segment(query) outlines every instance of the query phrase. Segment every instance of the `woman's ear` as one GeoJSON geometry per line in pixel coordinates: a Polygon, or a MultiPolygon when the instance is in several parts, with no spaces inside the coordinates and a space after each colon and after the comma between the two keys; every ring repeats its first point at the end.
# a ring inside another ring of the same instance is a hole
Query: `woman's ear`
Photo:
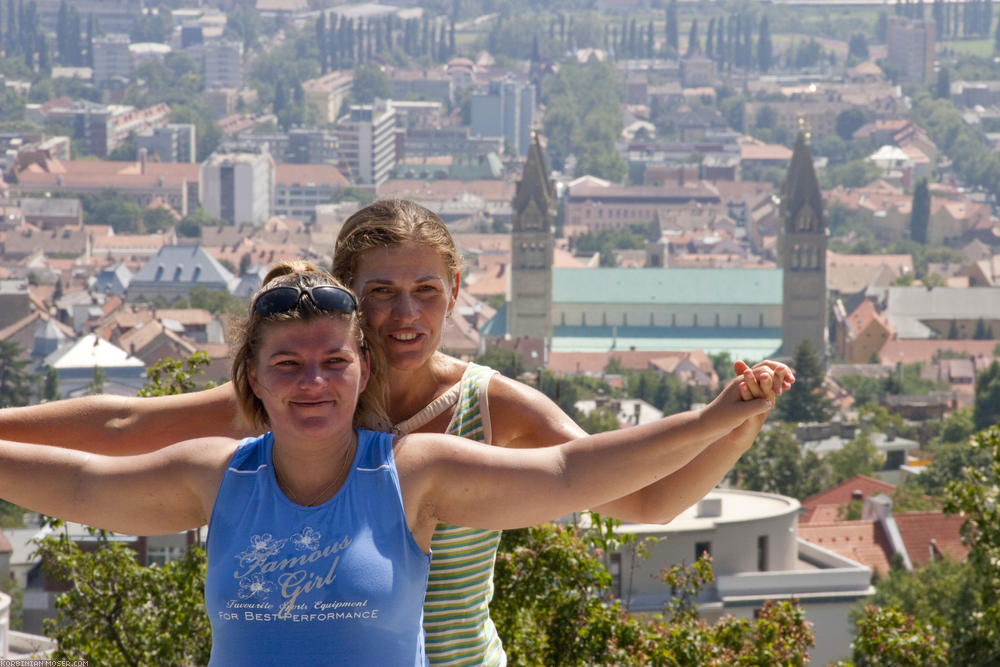
{"type": "Polygon", "coordinates": [[[448,310],[449,314],[453,310],[457,302],[460,286],[460,272],[456,272],[454,276],[450,294],[448,310]]]}
{"type": "Polygon", "coordinates": [[[247,367],[247,377],[248,383],[255,396],[260,399],[260,395],[258,388],[257,374],[255,365],[251,363],[247,367]]]}
{"type": "Polygon", "coordinates": [[[366,344],[361,351],[361,371],[358,393],[359,395],[364,391],[371,376],[371,366],[370,349],[366,344]]]}

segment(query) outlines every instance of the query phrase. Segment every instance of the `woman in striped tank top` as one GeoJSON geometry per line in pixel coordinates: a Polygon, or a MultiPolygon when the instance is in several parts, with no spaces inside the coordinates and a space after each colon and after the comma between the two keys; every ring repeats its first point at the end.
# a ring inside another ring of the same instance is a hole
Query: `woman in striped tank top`
{"type": "MultiPolygon", "coordinates": [[[[368,338],[379,344],[386,360],[389,416],[399,434],[417,432],[458,434],[493,446],[511,448],[538,447],[566,442],[586,434],[555,403],[534,389],[487,368],[459,360],[440,351],[442,332],[458,300],[460,259],[447,227],[433,212],[408,200],[378,201],[359,210],[346,221],[335,244],[333,274],[359,296],[368,338]]],[[[7,438],[69,446],[83,442],[103,443],[102,450],[135,453],[190,438],[217,435],[240,437],[256,434],[240,421],[229,384],[203,392],[150,399],[91,397],[0,413],[0,427],[7,438]]],[[[501,532],[440,525],[431,540],[432,560],[424,611],[427,656],[432,665],[503,665],[507,659],[489,614],[493,567],[501,532]]],[[[627,521],[665,523],[706,494],[750,446],[765,417],[761,415],[710,444],[680,470],[648,487],[593,510],[627,521]]],[[[795,380],[783,363],[761,362],[775,374],[775,394],[795,380]]],[[[734,369],[739,375],[748,369],[739,361],[734,369]]]]}

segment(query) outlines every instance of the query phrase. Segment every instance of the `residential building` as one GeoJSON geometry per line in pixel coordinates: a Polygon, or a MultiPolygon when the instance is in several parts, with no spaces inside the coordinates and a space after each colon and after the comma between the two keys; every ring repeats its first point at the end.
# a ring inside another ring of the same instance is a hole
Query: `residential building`
{"type": "MultiPolygon", "coordinates": [[[[101,29],[109,33],[119,33],[128,34],[136,20],[142,15],[145,8],[143,0],[73,0],[72,6],[82,18],[93,15],[101,29]]],[[[61,0],[36,0],[39,19],[43,27],[52,33],[56,33],[61,0]]]]}
{"type": "Polygon", "coordinates": [[[467,126],[432,124],[406,128],[404,142],[404,156],[409,157],[427,157],[445,155],[472,156],[482,156],[491,153],[502,154],[505,140],[500,136],[479,136],[473,135],[471,128],[467,126]]]}
{"type": "Polygon", "coordinates": [[[279,216],[285,216],[308,221],[315,220],[315,206],[330,203],[338,190],[350,184],[337,168],[328,164],[282,164],[275,168],[275,196],[273,214],[279,216]]]}
{"type": "Polygon", "coordinates": [[[84,100],[79,100],[71,102],[67,101],[52,105],[45,110],[45,123],[65,126],[72,129],[74,138],[82,141],[87,153],[100,157],[105,157],[124,142],[132,134],[138,134],[148,129],[165,125],[170,109],[166,104],[160,103],[144,109],[136,109],[130,106],[98,104],[84,100]]]}
{"type": "Polygon", "coordinates": [[[239,280],[200,246],[165,246],[136,272],[128,286],[127,297],[130,302],[143,302],[161,298],[168,306],[180,298],[188,298],[192,289],[201,289],[230,291],[239,280]]]}
{"type": "Polygon", "coordinates": [[[103,393],[114,395],[134,396],[145,383],[145,363],[141,360],[95,334],[91,333],[66,343],[46,357],[43,363],[43,367],[55,369],[58,377],[58,386],[61,397],[68,398],[92,393],[96,369],[101,369],[104,377],[103,393]]]}
{"type": "Polygon", "coordinates": [[[285,162],[297,164],[334,164],[338,158],[337,138],[325,130],[302,128],[293,128],[288,133],[287,145],[283,154],[285,162]]]}
{"type": "Polygon", "coordinates": [[[83,211],[81,199],[75,198],[50,198],[28,198],[22,199],[18,202],[25,222],[35,225],[44,230],[80,226],[83,222],[83,211]]]}
{"type": "Polygon", "coordinates": [[[338,119],[343,104],[350,94],[353,82],[353,71],[347,70],[337,70],[316,78],[307,80],[302,83],[306,104],[315,111],[321,123],[335,123],[338,119]]]}
{"type": "Polygon", "coordinates": [[[484,137],[502,137],[520,155],[526,155],[530,149],[535,106],[535,87],[530,83],[522,82],[510,76],[500,79],[491,81],[486,92],[473,95],[471,99],[471,134],[484,137]]]}
{"type": "Polygon", "coordinates": [[[341,160],[351,168],[350,180],[354,183],[364,185],[379,185],[386,181],[397,160],[394,109],[383,100],[376,100],[375,104],[359,105],[351,105],[348,118],[340,123],[337,129],[340,147],[341,160]]]}
{"type": "Polygon", "coordinates": [[[936,29],[936,21],[928,19],[915,19],[893,14],[889,16],[886,30],[887,50],[887,61],[898,68],[901,82],[927,83],[934,74],[934,64],[936,29]]]}
{"type": "Polygon", "coordinates": [[[806,620],[823,631],[816,633],[816,644],[809,652],[813,664],[826,664],[845,656],[855,629],[849,617],[850,608],[873,592],[869,567],[802,538],[798,533],[799,502],[791,497],[749,491],[716,489],[667,524],[623,524],[615,530],[635,535],[649,556],[639,556],[636,549],[625,547],[609,552],[606,556],[612,591],[632,614],[660,614],[670,601],[671,589],[662,583],[661,570],[679,563],[690,563],[704,553],[711,555],[714,581],[703,588],[697,601],[701,617],[710,623],[726,615],[750,620],[767,600],[795,598],[805,613],[806,620]]]}
{"type": "Polygon", "coordinates": [[[187,163],[194,162],[196,158],[196,125],[186,123],[180,124],[169,123],[161,127],[151,128],[140,132],[136,137],[137,147],[139,151],[145,150],[148,158],[163,162],[182,162],[187,163]]]}
{"type": "Polygon", "coordinates": [[[608,228],[625,228],[634,223],[647,223],[654,220],[659,212],[665,221],[671,218],[665,214],[669,207],[690,203],[707,204],[719,204],[721,200],[718,189],[711,183],[703,181],[665,184],[661,186],[621,186],[590,176],[584,176],[569,183],[565,203],[565,225],[593,232],[608,228]]]}
{"type": "Polygon", "coordinates": [[[238,90],[243,87],[243,46],[242,42],[226,39],[206,40],[200,47],[202,58],[204,80],[206,89],[233,89],[238,90]]]}
{"type": "Polygon", "coordinates": [[[393,99],[410,99],[435,100],[450,104],[454,102],[454,86],[452,78],[445,69],[408,69],[394,68],[388,72],[389,82],[393,99]]]}
{"type": "Polygon", "coordinates": [[[230,224],[241,224],[246,223],[263,224],[272,214],[275,179],[275,163],[266,149],[259,150],[243,145],[234,144],[222,147],[200,165],[200,200],[206,210],[230,224]]]}
{"type": "Polygon", "coordinates": [[[132,59],[130,49],[130,37],[126,34],[113,34],[93,37],[93,81],[95,85],[103,86],[116,81],[123,85],[130,79],[132,71],[132,59]]]}
{"type": "Polygon", "coordinates": [[[199,170],[197,165],[188,163],[128,162],[85,160],[63,161],[53,159],[31,163],[18,173],[17,189],[21,194],[72,193],[79,195],[98,195],[112,186],[127,198],[144,207],[157,200],[165,202],[175,211],[183,216],[196,207],[199,200],[199,170]]]}
{"type": "Polygon", "coordinates": [[[680,59],[679,65],[680,69],[680,76],[682,84],[685,88],[692,88],[706,86],[711,86],[715,81],[715,62],[711,59],[700,53],[689,56],[680,59]]]}

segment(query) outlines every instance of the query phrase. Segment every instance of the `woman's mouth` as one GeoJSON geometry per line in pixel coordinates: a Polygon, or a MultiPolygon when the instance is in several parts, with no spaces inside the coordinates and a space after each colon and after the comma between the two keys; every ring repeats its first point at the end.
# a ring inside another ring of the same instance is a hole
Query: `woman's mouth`
{"type": "Polygon", "coordinates": [[[419,334],[415,333],[397,333],[395,334],[391,334],[390,337],[395,340],[402,342],[409,342],[417,339],[419,334]]]}

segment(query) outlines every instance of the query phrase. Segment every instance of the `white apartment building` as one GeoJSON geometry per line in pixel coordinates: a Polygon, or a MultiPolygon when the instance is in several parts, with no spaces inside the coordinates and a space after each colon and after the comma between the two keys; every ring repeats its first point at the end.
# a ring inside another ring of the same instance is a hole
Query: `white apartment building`
{"type": "Polygon", "coordinates": [[[93,83],[98,86],[106,84],[117,78],[127,80],[131,77],[132,69],[132,61],[129,36],[124,34],[109,34],[93,38],[93,83]]]}
{"type": "Polygon", "coordinates": [[[635,534],[637,540],[659,538],[647,546],[650,557],[643,559],[628,547],[609,554],[607,565],[612,577],[613,592],[632,613],[662,613],[672,593],[660,576],[663,569],[677,564],[693,562],[703,551],[711,554],[715,583],[700,592],[699,613],[710,623],[726,615],[750,619],[766,600],[798,600],[815,631],[815,647],[810,651],[811,665],[822,665],[850,655],[853,627],[847,612],[858,601],[874,592],[868,567],[798,538],[799,502],[792,498],[773,494],[717,488],[666,525],[623,523],[618,532],[635,534]]]}
{"type": "Polygon", "coordinates": [[[275,188],[275,164],[268,150],[237,146],[216,151],[200,166],[200,178],[199,197],[205,209],[230,224],[264,224],[271,215],[275,188]]]}
{"type": "Polygon", "coordinates": [[[243,87],[243,44],[239,41],[220,39],[207,41],[201,45],[204,80],[206,89],[233,89],[238,90],[243,87]]]}
{"type": "Polygon", "coordinates": [[[377,100],[375,104],[361,105],[351,105],[349,118],[339,124],[338,133],[341,159],[351,168],[351,179],[353,183],[364,185],[379,185],[388,180],[391,170],[396,166],[395,110],[384,101],[377,100]]]}

